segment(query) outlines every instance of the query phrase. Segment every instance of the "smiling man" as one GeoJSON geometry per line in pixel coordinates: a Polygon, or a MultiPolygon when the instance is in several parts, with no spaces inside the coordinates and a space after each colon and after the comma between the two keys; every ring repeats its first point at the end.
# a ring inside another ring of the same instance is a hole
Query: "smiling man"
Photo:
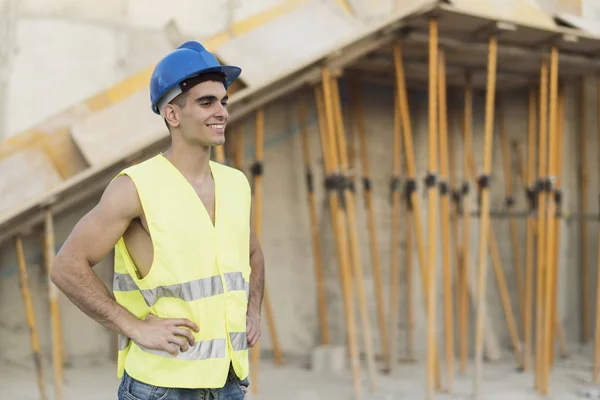
{"type": "Polygon", "coordinates": [[[224,144],[227,121],[227,88],[242,73],[239,67],[220,65],[216,58],[198,42],[187,42],[161,60],[153,72],[150,85],[152,110],[163,118],[170,132],[171,144],[166,151],[120,172],[107,187],[98,204],[78,222],[57,255],[51,270],[51,279],[82,311],[119,335],[118,376],[121,380],[118,392],[118,399],[171,400],[196,399],[243,399],[247,391],[249,370],[248,349],[258,343],[264,282],[264,264],[262,251],[251,225],[251,189],[243,172],[210,160],[211,147],[224,144]],[[114,249],[113,296],[91,269],[114,249]]]}

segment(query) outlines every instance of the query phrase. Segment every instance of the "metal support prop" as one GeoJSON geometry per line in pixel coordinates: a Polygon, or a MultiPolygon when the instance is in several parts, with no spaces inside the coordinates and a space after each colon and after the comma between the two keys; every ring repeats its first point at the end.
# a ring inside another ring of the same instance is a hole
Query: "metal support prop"
{"type": "MultiPolygon", "coordinates": [[[[401,162],[402,147],[401,140],[401,120],[398,95],[397,90],[394,93],[394,108],[393,141],[392,147],[393,157],[393,167],[391,185],[390,185],[392,200],[392,204],[390,256],[390,321],[391,333],[390,350],[394,360],[396,357],[397,344],[399,340],[398,333],[398,324],[400,296],[399,290],[400,284],[400,233],[401,211],[401,194],[400,190],[401,162]]],[[[394,366],[391,361],[386,367],[391,371],[394,366]]]]}
{"type": "MultiPolygon", "coordinates": [[[[62,337],[60,312],[59,303],[59,292],[57,287],[51,282],[48,274],[49,295],[52,330],[53,363],[55,398],[57,400],[62,400],[63,393],[62,389],[63,377],[63,356],[62,337]]],[[[48,272],[55,258],[55,239],[52,213],[50,209],[45,209],[45,232],[44,236],[45,247],[44,251],[48,272]]]]}
{"type": "MultiPolygon", "coordinates": [[[[500,296],[507,325],[512,344],[516,362],[518,367],[522,367],[521,346],[518,332],[507,286],[504,271],[496,238],[493,229],[488,228],[488,242],[491,261],[498,291],[500,296]]],[[[470,152],[465,155],[469,165],[469,174],[474,178],[476,169],[473,159],[473,154],[470,152]]],[[[480,190],[484,187],[482,178],[479,179],[480,190]]],[[[489,218],[489,211],[487,214],[489,218]]]]}
{"type": "Polygon", "coordinates": [[[216,146],[214,147],[215,151],[215,160],[220,163],[225,163],[226,159],[225,156],[224,147],[222,146],[216,146]]]}
{"type": "Polygon", "coordinates": [[[440,175],[439,190],[441,207],[442,251],[442,265],[443,285],[444,307],[444,329],[447,377],[447,381],[446,392],[453,393],[454,369],[454,361],[455,357],[454,346],[454,332],[452,282],[451,256],[450,251],[450,192],[448,184],[449,173],[448,152],[448,134],[446,88],[446,81],[445,58],[443,51],[439,51],[438,93],[439,97],[439,169],[440,175]]]}
{"type": "Polygon", "coordinates": [[[327,92],[330,92],[333,108],[333,112],[336,129],[335,128],[336,136],[332,142],[337,142],[337,147],[339,151],[339,162],[338,166],[342,177],[345,182],[342,188],[343,197],[345,202],[349,235],[349,240],[352,270],[354,275],[358,298],[359,314],[365,348],[365,353],[367,364],[367,369],[369,380],[369,386],[371,391],[376,391],[376,369],[372,335],[371,330],[370,315],[368,307],[362,262],[360,251],[360,244],[358,236],[358,229],[356,219],[356,210],[354,194],[347,183],[349,179],[347,148],[341,108],[341,103],[337,78],[331,77],[329,86],[326,82],[324,90],[326,103],[327,101],[327,92]]]}
{"type": "Polygon", "coordinates": [[[427,300],[426,304],[427,310],[427,399],[431,400],[435,395],[436,384],[435,379],[435,372],[437,353],[437,347],[436,334],[437,330],[436,319],[437,265],[437,233],[439,193],[436,189],[436,182],[438,171],[438,124],[437,107],[438,95],[437,87],[438,81],[438,20],[431,18],[429,22],[429,91],[428,95],[429,103],[429,129],[428,141],[429,145],[428,166],[428,171],[426,179],[428,205],[427,230],[428,234],[427,249],[427,265],[428,275],[427,300]]]}
{"type": "MultiPolygon", "coordinates": [[[[475,342],[475,371],[473,391],[475,398],[479,398],[481,389],[481,383],[483,368],[483,345],[484,323],[486,315],[486,280],[489,231],[490,220],[488,213],[490,206],[489,188],[484,186],[481,192],[481,211],[480,230],[478,250],[478,263],[476,317],[475,342]]],[[[496,86],[497,38],[493,35],[489,40],[488,67],[486,89],[485,124],[483,171],[482,179],[486,181],[491,174],[494,115],[494,109],[496,86]]]]}
{"type": "Polygon", "coordinates": [[[566,357],[568,353],[564,331],[562,324],[558,318],[557,300],[558,294],[558,278],[559,268],[561,220],[560,216],[562,208],[561,173],[562,169],[564,118],[565,106],[565,89],[564,85],[559,85],[558,94],[558,106],[556,134],[556,151],[554,155],[556,167],[556,184],[553,196],[556,206],[555,213],[549,216],[555,220],[554,225],[555,230],[553,243],[551,247],[553,252],[553,265],[554,275],[552,283],[552,297],[551,312],[552,318],[550,325],[549,364],[554,365],[555,337],[560,347],[562,357],[566,357]]]}
{"type": "Polygon", "coordinates": [[[548,377],[550,365],[550,348],[553,344],[552,340],[553,320],[553,301],[554,257],[555,253],[553,248],[555,231],[554,226],[556,219],[553,217],[556,212],[556,204],[555,199],[552,195],[557,173],[557,169],[555,153],[557,152],[557,116],[558,106],[557,102],[558,92],[558,50],[556,46],[553,46],[551,51],[550,66],[550,95],[549,118],[550,129],[549,134],[548,161],[549,160],[547,189],[548,201],[548,212],[546,218],[545,254],[545,273],[544,306],[543,351],[541,395],[547,395],[549,382],[548,377]]]}
{"type": "Polygon", "coordinates": [[[236,124],[236,126],[234,127],[232,160],[235,168],[244,171],[244,140],[242,128],[241,124],[236,124]]]}
{"type": "Polygon", "coordinates": [[[542,373],[543,375],[543,331],[544,297],[545,257],[544,247],[546,239],[546,219],[547,193],[543,184],[542,177],[547,177],[547,128],[548,116],[547,112],[548,106],[548,61],[546,57],[542,59],[541,73],[540,76],[541,81],[540,88],[540,110],[538,168],[538,191],[537,250],[537,279],[536,302],[536,344],[535,355],[536,361],[535,388],[540,392],[543,385],[542,373]]]}
{"type": "MultiPolygon", "coordinates": [[[[458,311],[459,324],[459,347],[460,369],[461,373],[466,373],[468,355],[470,342],[469,339],[469,281],[470,259],[470,227],[471,221],[469,213],[462,212],[463,219],[460,279],[459,312],[458,311]]],[[[472,80],[471,75],[467,72],[464,99],[463,150],[465,155],[472,154],[472,115],[473,99],[472,80]]],[[[463,171],[463,187],[461,188],[462,206],[464,210],[470,208],[470,197],[468,192],[472,182],[468,172],[470,167],[467,156],[464,156],[463,171]]]]}
{"type": "Polygon", "coordinates": [[[307,195],[307,200],[309,211],[309,220],[312,243],[316,283],[317,301],[319,320],[321,331],[321,344],[326,345],[330,343],[330,338],[328,324],[326,296],[326,291],[322,259],[322,254],[320,242],[316,200],[314,189],[314,181],[311,163],[310,148],[307,127],[307,115],[305,99],[301,97],[299,100],[299,110],[300,132],[302,147],[303,159],[306,177],[307,195]]]}
{"type": "Polygon", "coordinates": [[[33,305],[30,293],[29,281],[23,246],[23,242],[21,236],[15,236],[15,244],[19,273],[21,293],[23,298],[28,326],[30,333],[30,341],[36,373],[38,387],[41,400],[47,400],[47,396],[43,360],[40,349],[39,338],[33,305]]]}
{"type": "MultiPolygon", "coordinates": [[[[454,268],[452,276],[455,281],[452,305],[451,308],[452,312],[456,312],[457,319],[456,324],[458,332],[462,331],[460,325],[461,321],[460,301],[462,290],[461,285],[462,271],[461,273],[462,259],[462,253],[460,239],[460,235],[459,216],[462,211],[462,196],[461,187],[457,184],[456,167],[456,161],[457,157],[456,150],[456,133],[455,125],[456,119],[455,108],[448,107],[448,142],[449,192],[451,206],[450,209],[450,230],[451,228],[450,240],[452,247],[452,259],[454,262],[454,268]]],[[[458,339],[460,342],[460,332],[458,334],[458,339]]]]}
{"type": "MultiPolygon", "coordinates": [[[[401,115],[402,129],[406,158],[408,177],[409,181],[416,186],[416,165],[410,116],[406,84],[400,42],[396,41],[393,46],[393,53],[396,83],[396,90],[398,94],[398,101],[401,115]]],[[[422,291],[426,312],[429,313],[429,308],[428,303],[429,299],[428,292],[429,288],[428,273],[429,275],[425,247],[421,214],[421,202],[416,190],[410,190],[410,200],[411,212],[414,225],[420,269],[422,287],[422,291]]],[[[435,354],[428,354],[428,361],[430,356],[435,366],[428,366],[428,374],[430,373],[429,368],[433,368],[435,384],[437,388],[441,387],[441,375],[439,369],[439,361],[437,356],[437,345],[433,348],[428,348],[428,352],[434,352],[435,354]]],[[[435,25],[435,34],[437,39],[437,25],[435,25]]],[[[437,70],[437,62],[432,69],[437,70]]],[[[435,334],[432,339],[435,340],[435,334]]]]}
{"type": "MultiPolygon", "coordinates": [[[[506,196],[506,208],[509,213],[514,206],[513,173],[511,165],[510,148],[506,130],[505,109],[504,99],[499,99],[498,110],[498,121],[499,125],[498,134],[501,146],[506,196]]],[[[513,259],[513,264],[517,293],[517,301],[519,319],[523,327],[524,311],[524,289],[521,258],[521,253],[519,247],[519,234],[516,218],[512,217],[508,219],[513,259]]]]}
{"type": "MultiPolygon", "coordinates": [[[[253,218],[253,227],[259,241],[261,240],[262,234],[262,202],[263,198],[262,175],[262,171],[258,172],[253,172],[253,180],[252,184],[253,190],[253,205],[254,209],[253,218]]],[[[280,365],[283,364],[283,360],[274,321],[273,313],[270,300],[269,294],[266,283],[264,287],[263,303],[267,325],[273,348],[276,363],[280,365]]],[[[256,113],[255,153],[255,167],[262,166],[264,146],[264,108],[259,108],[256,113]]],[[[251,356],[252,366],[251,370],[253,382],[252,389],[254,394],[258,394],[258,373],[260,358],[260,347],[258,343],[251,349],[251,356]]],[[[260,168],[253,171],[260,171],[260,168]]]]}
{"type": "Polygon", "coordinates": [[[355,400],[363,399],[362,383],[360,373],[360,363],[359,352],[356,334],[354,302],[352,292],[351,271],[350,261],[348,253],[348,241],[346,227],[345,205],[338,189],[334,183],[339,182],[339,171],[337,154],[335,146],[335,125],[333,115],[333,109],[329,87],[330,73],[325,65],[322,69],[322,78],[323,91],[319,87],[315,87],[315,95],[318,113],[320,121],[324,121],[323,125],[326,129],[320,129],[321,142],[328,185],[328,198],[333,231],[335,240],[336,256],[338,263],[342,293],[346,327],[348,351],[352,373],[355,400]],[[323,94],[325,87],[328,91],[327,95],[323,94]]]}
{"type": "Polygon", "coordinates": [[[384,304],[384,293],[379,250],[376,229],[376,223],[374,210],[369,167],[368,151],[364,118],[364,112],[362,102],[362,94],[358,86],[358,82],[355,81],[351,83],[351,97],[353,101],[353,113],[359,138],[365,209],[367,216],[367,220],[369,236],[369,245],[374,281],[378,321],[381,345],[381,353],[384,364],[389,371],[391,364],[392,357],[390,357],[388,332],[384,304]]]}
{"type": "MultiPolygon", "coordinates": [[[[580,112],[579,141],[579,150],[578,155],[580,179],[580,211],[584,214],[588,212],[588,198],[589,188],[587,150],[587,118],[586,86],[585,76],[581,76],[580,97],[578,107],[580,112]]],[[[582,335],[581,339],[584,344],[589,342],[591,334],[589,304],[590,300],[589,285],[589,259],[588,255],[589,247],[589,229],[587,221],[582,220],[580,226],[580,244],[581,264],[580,268],[581,284],[580,297],[582,325],[581,327],[582,335]]],[[[598,90],[598,103],[600,106],[600,84],[598,90]]],[[[597,128],[600,130],[600,123],[597,128]]]]}
{"type": "Polygon", "coordinates": [[[408,185],[405,189],[406,193],[405,200],[405,206],[407,219],[407,223],[405,225],[406,231],[405,242],[406,240],[405,253],[405,297],[406,333],[406,357],[408,361],[415,361],[414,348],[414,317],[413,294],[413,264],[414,230],[413,226],[410,222],[409,216],[412,211],[412,203],[410,199],[410,192],[411,189],[408,185]]]}
{"type": "Polygon", "coordinates": [[[526,251],[525,258],[526,262],[525,285],[525,297],[523,329],[524,331],[524,346],[523,367],[525,371],[529,371],[531,367],[532,347],[532,314],[533,298],[534,254],[535,256],[534,244],[536,233],[536,221],[534,216],[535,208],[535,161],[536,139],[536,92],[535,88],[530,88],[529,92],[528,133],[527,180],[526,184],[528,189],[529,203],[530,208],[527,218],[526,245],[526,251]]]}

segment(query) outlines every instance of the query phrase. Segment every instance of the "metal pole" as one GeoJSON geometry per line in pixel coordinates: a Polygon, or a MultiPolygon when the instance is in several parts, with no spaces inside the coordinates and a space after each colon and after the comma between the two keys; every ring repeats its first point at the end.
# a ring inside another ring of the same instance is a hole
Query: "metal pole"
{"type": "MultiPolygon", "coordinates": [[[[545,253],[544,249],[545,241],[545,225],[547,195],[546,190],[538,190],[537,251],[537,276],[536,311],[536,348],[535,353],[536,361],[535,388],[540,392],[543,384],[542,376],[543,350],[543,331],[544,295],[545,253]]],[[[540,113],[538,169],[538,188],[542,189],[542,179],[547,175],[547,126],[548,118],[547,114],[548,100],[548,61],[546,57],[542,60],[541,73],[540,96],[540,113]]]]}
{"type": "Polygon", "coordinates": [[[325,121],[324,125],[326,129],[320,131],[326,173],[328,184],[328,197],[333,230],[335,238],[336,252],[340,274],[340,281],[342,290],[350,364],[352,371],[355,400],[363,399],[362,386],[360,374],[360,365],[359,352],[356,334],[354,303],[352,292],[351,271],[348,248],[348,240],[346,230],[345,204],[339,188],[336,184],[339,180],[340,175],[337,154],[335,146],[335,126],[331,93],[329,85],[330,81],[330,73],[327,67],[323,66],[321,72],[323,89],[316,87],[315,94],[319,118],[325,121]]]}
{"type": "MultiPolygon", "coordinates": [[[[362,94],[358,86],[358,82],[355,81],[351,83],[351,95],[353,102],[353,112],[359,138],[364,197],[369,237],[369,244],[374,281],[375,291],[375,296],[380,335],[382,358],[388,370],[391,366],[392,357],[390,357],[388,331],[384,305],[384,296],[383,281],[381,271],[378,242],[376,230],[376,224],[371,186],[367,141],[367,135],[364,122],[364,113],[362,105],[362,94]]],[[[395,107],[395,115],[400,114],[395,107]]]]}
{"type": "Polygon", "coordinates": [[[549,122],[550,126],[548,156],[549,162],[548,175],[548,180],[546,188],[549,202],[548,207],[548,213],[546,218],[545,257],[546,274],[545,275],[544,326],[543,330],[544,338],[543,347],[542,376],[541,395],[547,395],[549,382],[548,377],[550,366],[550,347],[555,344],[552,342],[553,318],[552,304],[553,305],[554,253],[553,247],[555,230],[554,228],[556,208],[556,202],[552,192],[556,180],[557,170],[555,153],[557,152],[557,116],[558,106],[557,102],[558,92],[558,49],[554,46],[551,51],[550,74],[550,93],[549,122]]]}
{"type": "Polygon", "coordinates": [[[444,307],[444,329],[447,375],[447,385],[446,389],[448,393],[453,393],[454,367],[454,361],[455,357],[454,346],[454,332],[453,309],[454,300],[452,293],[452,275],[450,243],[450,190],[448,184],[449,167],[448,158],[448,127],[447,116],[445,59],[444,52],[440,50],[439,57],[438,93],[439,95],[439,161],[440,180],[439,184],[441,209],[440,211],[442,235],[442,264],[444,307]]]}
{"type": "MultiPolygon", "coordinates": [[[[367,362],[367,368],[369,379],[369,384],[371,391],[376,391],[376,369],[372,335],[371,331],[370,314],[368,308],[366,290],[364,280],[364,275],[362,263],[356,218],[356,210],[354,194],[350,189],[347,184],[343,184],[343,194],[346,205],[346,211],[349,233],[349,239],[351,262],[353,269],[358,297],[359,313],[361,324],[367,362]]],[[[330,90],[333,102],[334,119],[336,124],[336,135],[335,139],[338,143],[339,155],[339,163],[340,171],[343,177],[348,181],[348,169],[347,148],[341,108],[341,102],[339,93],[338,82],[336,78],[332,78],[330,90]]]]}
{"type": "Polygon", "coordinates": [[[438,170],[438,124],[437,107],[438,93],[437,89],[438,79],[437,74],[439,66],[438,61],[438,25],[436,19],[429,19],[429,92],[428,96],[429,102],[429,142],[428,171],[426,181],[428,205],[427,230],[428,234],[427,251],[427,263],[428,277],[427,300],[426,305],[428,310],[427,317],[427,400],[434,399],[436,386],[435,377],[435,370],[437,354],[437,344],[436,339],[437,327],[436,323],[437,243],[437,229],[439,193],[436,189],[436,182],[438,170]]]}
{"type": "Polygon", "coordinates": [[[322,254],[320,242],[316,200],[314,189],[313,176],[311,165],[311,161],[309,141],[307,129],[307,119],[306,104],[303,98],[299,98],[299,105],[300,134],[302,142],[302,149],[304,165],[306,175],[307,197],[309,212],[310,227],[315,273],[318,311],[321,331],[321,344],[326,345],[330,343],[327,313],[326,292],[322,259],[322,254]]]}
{"type": "MultiPolygon", "coordinates": [[[[55,394],[55,400],[61,400],[63,395],[62,385],[63,383],[63,354],[61,322],[59,303],[59,292],[57,287],[50,280],[48,275],[49,294],[52,329],[53,365],[54,376],[55,394]]],[[[49,272],[54,259],[55,255],[55,240],[53,218],[52,213],[50,209],[45,209],[45,257],[49,272]]]]}
{"type": "Polygon", "coordinates": [[[478,253],[478,261],[476,321],[475,340],[475,364],[474,397],[479,398],[481,390],[481,382],[483,370],[483,346],[484,322],[486,315],[486,278],[487,266],[489,225],[490,221],[488,213],[490,206],[490,197],[488,185],[489,176],[491,172],[494,116],[494,109],[496,85],[497,40],[493,35],[489,40],[488,68],[486,90],[485,128],[484,145],[484,165],[483,174],[480,178],[481,196],[481,214],[478,253]]]}
{"type": "Polygon", "coordinates": [[[35,315],[30,293],[29,281],[23,246],[23,242],[21,236],[15,236],[15,242],[17,259],[19,270],[21,292],[23,297],[28,325],[30,333],[30,341],[36,372],[38,388],[40,393],[40,399],[46,400],[47,398],[43,361],[40,349],[39,339],[35,315]]]}

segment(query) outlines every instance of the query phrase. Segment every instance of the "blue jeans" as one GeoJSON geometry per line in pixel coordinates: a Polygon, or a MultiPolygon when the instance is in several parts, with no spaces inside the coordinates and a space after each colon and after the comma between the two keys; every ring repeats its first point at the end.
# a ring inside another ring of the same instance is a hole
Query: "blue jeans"
{"type": "Polygon", "coordinates": [[[240,380],[230,365],[230,368],[225,386],[218,389],[191,389],[169,388],[158,387],[141,382],[131,377],[125,372],[118,390],[118,400],[243,400],[249,384],[248,379],[240,380]]]}

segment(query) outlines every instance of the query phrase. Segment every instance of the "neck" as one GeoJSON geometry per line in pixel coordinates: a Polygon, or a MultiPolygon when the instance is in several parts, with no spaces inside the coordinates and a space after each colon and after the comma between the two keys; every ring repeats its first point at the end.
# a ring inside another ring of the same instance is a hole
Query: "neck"
{"type": "Polygon", "coordinates": [[[209,164],[211,153],[211,146],[196,146],[185,143],[179,143],[176,141],[172,141],[171,146],[163,154],[188,180],[198,182],[203,181],[211,175],[209,164]]]}

